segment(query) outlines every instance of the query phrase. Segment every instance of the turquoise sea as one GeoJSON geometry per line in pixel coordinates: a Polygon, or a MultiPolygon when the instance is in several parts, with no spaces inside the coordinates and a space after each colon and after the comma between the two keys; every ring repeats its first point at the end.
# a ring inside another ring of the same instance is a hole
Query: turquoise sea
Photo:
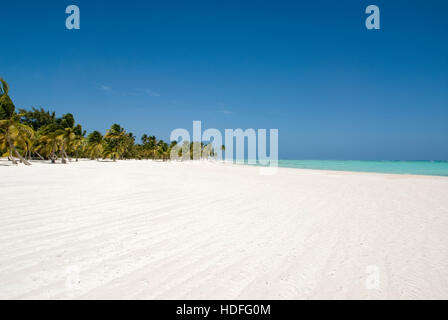
{"type": "Polygon", "coordinates": [[[405,174],[427,175],[440,176],[448,176],[448,161],[362,161],[352,160],[348,161],[336,160],[279,160],[279,167],[309,169],[328,170],[347,171],[370,172],[384,173],[405,174]]]}

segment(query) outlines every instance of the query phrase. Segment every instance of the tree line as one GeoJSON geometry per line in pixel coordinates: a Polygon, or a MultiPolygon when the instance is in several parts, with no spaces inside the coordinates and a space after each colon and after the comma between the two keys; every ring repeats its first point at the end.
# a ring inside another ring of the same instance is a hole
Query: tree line
{"type": "MultiPolygon", "coordinates": [[[[137,159],[170,160],[173,153],[180,159],[194,159],[203,158],[216,157],[216,153],[211,144],[205,144],[201,142],[185,142],[179,147],[176,140],[169,143],[146,134],[141,137],[141,142],[136,144],[136,137],[118,124],[113,124],[105,134],[95,130],[87,135],[80,124],[76,123],[74,116],[70,112],[57,118],[55,112],[33,107],[29,110],[21,109],[17,110],[9,94],[9,87],[6,81],[0,77],[0,155],[15,164],[19,162],[29,165],[31,159],[49,160],[53,163],[59,162],[64,163],[82,158],[88,158],[92,160],[109,159],[114,160],[137,159]]],[[[220,149],[224,151],[224,146],[220,149]]]]}

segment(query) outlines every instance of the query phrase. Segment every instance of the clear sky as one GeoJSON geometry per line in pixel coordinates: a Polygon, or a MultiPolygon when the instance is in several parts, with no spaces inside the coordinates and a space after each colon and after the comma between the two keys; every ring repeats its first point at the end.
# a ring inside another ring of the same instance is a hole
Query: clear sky
{"type": "Polygon", "coordinates": [[[117,122],[139,137],[145,132],[167,140],[171,131],[176,128],[191,128],[193,120],[202,120],[204,128],[279,128],[279,155],[281,159],[448,159],[448,1],[348,0],[278,1],[209,0],[155,1],[131,0],[125,1],[75,0],[69,1],[2,1],[0,8],[0,26],[2,31],[0,53],[0,76],[5,78],[11,86],[10,93],[17,107],[41,106],[62,113],[72,112],[85,129],[105,131],[113,123],[117,122]],[[79,5],[81,12],[81,31],[70,31],[65,28],[65,7],[71,4],[79,5]],[[370,4],[378,5],[381,11],[381,30],[366,30],[364,9],[370,4]]]}

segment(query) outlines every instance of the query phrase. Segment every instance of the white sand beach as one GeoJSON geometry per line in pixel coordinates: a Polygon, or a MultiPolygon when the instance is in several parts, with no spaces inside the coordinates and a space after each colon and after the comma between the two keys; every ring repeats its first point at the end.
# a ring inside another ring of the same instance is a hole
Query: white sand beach
{"type": "Polygon", "coordinates": [[[7,161],[0,161],[0,299],[314,299],[448,299],[448,178],[440,177],[321,171],[280,168],[274,176],[259,175],[259,168],[211,162],[174,162],[128,161],[110,162],[82,161],[65,165],[34,162],[32,166],[5,166],[7,161]]]}

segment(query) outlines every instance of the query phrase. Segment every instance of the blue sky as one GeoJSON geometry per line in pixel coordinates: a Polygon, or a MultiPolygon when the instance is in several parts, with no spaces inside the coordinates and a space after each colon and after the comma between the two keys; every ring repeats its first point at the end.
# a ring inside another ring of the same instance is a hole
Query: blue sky
{"type": "Polygon", "coordinates": [[[441,1],[355,0],[311,1],[144,1],[140,0],[118,1],[83,0],[63,1],[19,1],[3,1],[1,8],[2,47],[0,51],[0,76],[5,78],[11,86],[11,95],[17,107],[41,106],[55,111],[60,115],[69,111],[89,131],[97,129],[103,131],[116,121],[138,136],[148,132],[166,140],[174,128],[191,128],[193,120],[202,120],[204,128],[279,128],[279,157],[287,159],[448,159],[448,1],[441,1]],[[71,4],[79,5],[81,12],[81,31],[70,31],[65,28],[65,7],[71,4]],[[381,11],[381,30],[366,30],[364,9],[370,4],[377,4],[381,11]]]}

